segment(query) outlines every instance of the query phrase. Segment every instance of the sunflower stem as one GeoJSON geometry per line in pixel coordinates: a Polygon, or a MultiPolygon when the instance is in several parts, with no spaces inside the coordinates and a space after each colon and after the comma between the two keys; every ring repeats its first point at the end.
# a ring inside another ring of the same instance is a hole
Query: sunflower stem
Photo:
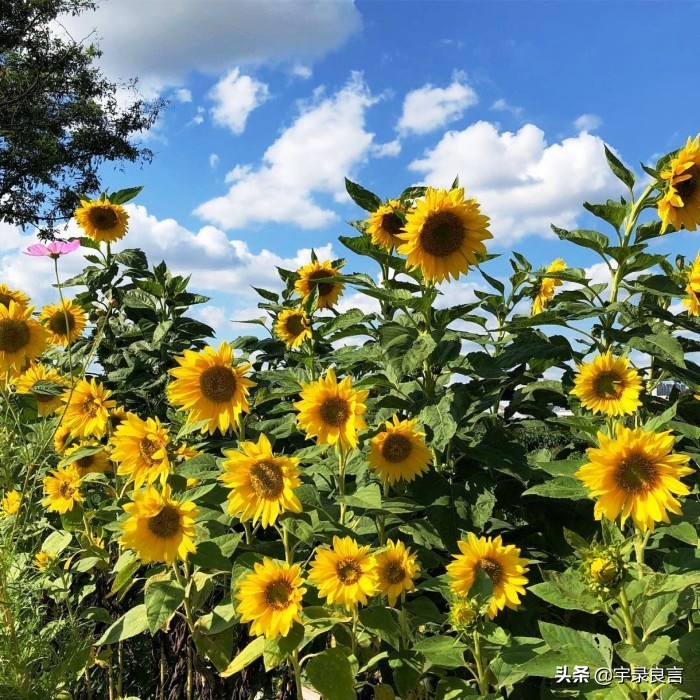
{"type": "Polygon", "coordinates": [[[355,656],[357,656],[357,646],[358,648],[357,636],[358,624],[359,618],[357,606],[356,605],[353,609],[352,634],[352,651],[355,656]]]}
{"type": "Polygon", "coordinates": [[[634,645],[638,643],[638,639],[634,630],[634,626],[630,609],[629,601],[626,594],[623,586],[621,585],[619,595],[620,611],[624,620],[626,632],[626,643],[634,645]]]}
{"type": "Polygon", "coordinates": [[[285,554],[285,560],[286,564],[291,565],[293,562],[293,550],[290,546],[289,535],[290,533],[283,523],[282,528],[282,537],[285,554]]]}
{"type": "Polygon", "coordinates": [[[635,529],[634,542],[635,555],[637,564],[637,570],[638,578],[643,579],[644,568],[645,549],[649,539],[651,532],[650,530],[643,534],[639,529],[635,529]]]}
{"type": "Polygon", "coordinates": [[[341,446],[338,452],[339,460],[338,483],[338,487],[340,503],[340,516],[339,521],[341,526],[345,526],[346,512],[347,506],[345,502],[345,473],[347,457],[347,454],[341,446]]]}
{"type": "Polygon", "coordinates": [[[289,657],[293,671],[295,683],[296,695],[299,699],[303,698],[303,688],[301,680],[301,670],[298,653],[298,649],[294,649],[289,657]]]}
{"type": "Polygon", "coordinates": [[[243,523],[245,534],[245,539],[246,545],[251,545],[253,539],[250,524],[247,520],[243,523]]]}
{"type": "Polygon", "coordinates": [[[473,636],[473,640],[474,644],[473,649],[473,653],[476,665],[479,689],[481,695],[485,696],[489,694],[489,684],[486,675],[486,670],[484,667],[481,650],[480,641],[480,636],[478,631],[474,631],[473,636]]]}

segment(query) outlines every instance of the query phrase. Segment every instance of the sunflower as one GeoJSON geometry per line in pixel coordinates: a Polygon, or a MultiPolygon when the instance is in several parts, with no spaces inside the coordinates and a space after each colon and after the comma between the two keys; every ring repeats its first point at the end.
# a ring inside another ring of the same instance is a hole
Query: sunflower
{"type": "Polygon", "coordinates": [[[72,434],[70,428],[62,423],[56,430],[53,437],[54,448],[57,453],[61,455],[65,454],[68,447],[72,440],[72,434]]]}
{"type": "Polygon", "coordinates": [[[181,411],[188,411],[187,424],[207,420],[201,431],[213,434],[218,427],[221,433],[225,433],[229,428],[237,424],[240,414],[248,411],[248,399],[249,387],[255,386],[255,383],[243,377],[252,365],[246,364],[235,366],[233,362],[233,350],[228,343],[222,342],[217,350],[209,346],[200,352],[185,350],[184,357],[174,358],[180,366],[168,372],[176,378],[168,387],[167,392],[170,402],[181,411]]]}
{"type": "Polygon", "coordinates": [[[185,443],[184,443],[179,446],[175,452],[175,457],[183,462],[202,454],[200,450],[195,449],[195,448],[185,443]]]}
{"type": "Polygon", "coordinates": [[[109,416],[108,421],[111,434],[116,430],[116,428],[130,416],[136,416],[132,412],[128,411],[122,406],[117,405],[117,406],[109,411],[109,416]]]}
{"type": "Polygon", "coordinates": [[[334,369],[329,369],[324,377],[315,382],[301,384],[300,401],[293,406],[300,411],[297,420],[299,427],[306,431],[306,438],[317,437],[317,443],[335,445],[339,450],[357,447],[357,432],[367,427],[362,415],[367,411],[364,402],[369,392],[365,390],[352,390],[350,377],[346,377],[338,384],[334,369]]]}
{"type": "Polygon", "coordinates": [[[285,342],[288,348],[297,348],[308,338],[312,338],[312,333],[310,323],[306,314],[300,309],[285,309],[279,315],[274,327],[276,333],[279,338],[285,342]]]}
{"type": "Polygon", "coordinates": [[[38,382],[49,382],[66,387],[68,386],[68,381],[56,369],[52,368],[47,369],[44,365],[38,363],[33,365],[16,379],[15,384],[16,392],[20,394],[27,394],[33,396],[37,403],[38,415],[43,416],[48,415],[52,413],[61,406],[61,395],[57,394],[51,395],[32,391],[38,382]]]}
{"type": "Polygon", "coordinates": [[[359,604],[366,605],[368,597],[374,595],[377,589],[377,567],[375,557],[369,553],[370,546],[360,547],[357,542],[350,537],[341,538],[334,536],[332,549],[327,547],[317,548],[308,578],[318,586],[320,596],[326,598],[329,604],[342,604],[348,611],[359,604]]]}
{"type": "Polygon", "coordinates": [[[398,599],[404,600],[406,592],[415,589],[414,581],[419,575],[420,568],[413,553],[400,541],[395,542],[388,539],[386,549],[376,554],[375,558],[377,566],[377,585],[378,593],[388,598],[389,605],[393,607],[398,599]]]}
{"type": "Polygon", "coordinates": [[[4,372],[13,368],[20,370],[28,362],[30,363],[42,354],[49,345],[49,335],[42,325],[32,318],[33,307],[24,308],[11,300],[8,307],[0,304],[0,371],[4,372]]]}
{"type": "Polygon", "coordinates": [[[431,454],[425,443],[425,434],[414,429],[418,419],[400,421],[395,414],[391,421],[385,421],[385,430],[377,434],[371,441],[369,460],[370,465],[379,475],[383,481],[393,484],[401,480],[409,482],[428,470],[428,465],[431,460],[431,454]]]}
{"type": "MultiPolygon", "coordinates": [[[[564,283],[561,279],[546,277],[541,277],[535,287],[536,290],[532,307],[532,316],[541,313],[552,299],[555,293],[555,288],[560,286],[564,283]]],[[[567,269],[567,265],[562,259],[558,258],[547,267],[546,272],[562,272],[567,269]]]]}
{"type": "MultiPolygon", "coordinates": [[[[99,451],[81,457],[71,462],[75,467],[81,477],[89,473],[104,473],[112,470],[108,452],[104,448],[99,451]]],[[[68,457],[79,449],[86,447],[94,448],[103,447],[94,442],[88,442],[84,443],[79,443],[66,449],[65,456],[68,457]]]]}
{"type": "Polygon", "coordinates": [[[448,619],[451,627],[456,631],[463,632],[473,629],[480,617],[480,607],[477,600],[466,598],[468,597],[458,597],[451,601],[448,619]]]}
{"type": "Polygon", "coordinates": [[[80,490],[80,475],[74,464],[64,467],[59,467],[48,476],[43,479],[45,499],[42,504],[50,510],[63,514],[72,510],[76,503],[83,500],[80,490]]]}
{"type": "Polygon", "coordinates": [[[299,459],[284,456],[274,457],[270,443],[267,437],[261,434],[257,444],[253,442],[243,442],[239,444],[240,451],[230,450],[224,451],[225,459],[222,465],[226,472],[219,479],[231,490],[228,496],[228,512],[242,521],[252,520],[254,525],[259,519],[264,528],[274,524],[278,516],[287,511],[298,513],[302,511],[302,507],[293,490],[301,484],[298,467],[299,459]]]}
{"type": "Polygon", "coordinates": [[[477,539],[473,533],[467,533],[467,540],[460,540],[458,544],[461,554],[452,556],[456,559],[446,567],[451,589],[458,596],[466,596],[471,588],[478,570],[482,570],[490,577],[493,587],[493,594],[487,613],[490,620],[506,607],[516,609],[520,602],[519,595],[525,595],[524,587],[528,581],[525,575],[528,571],[528,560],[520,558],[520,549],[512,545],[503,546],[501,537],[491,538],[481,537],[477,539]]]}
{"type": "Polygon", "coordinates": [[[40,551],[34,558],[33,562],[37,569],[41,571],[44,571],[52,565],[56,558],[54,554],[44,551],[40,551]]]}
{"type": "Polygon", "coordinates": [[[64,300],[60,304],[43,306],[39,319],[50,332],[53,344],[66,346],[79,338],[85,328],[88,319],[82,308],[74,304],[72,300],[64,300]]]}
{"type": "Polygon", "coordinates": [[[28,305],[30,300],[27,295],[20,291],[11,289],[5,283],[0,283],[0,305],[9,308],[10,301],[14,301],[23,311],[28,305]]]}
{"type": "Polygon", "coordinates": [[[464,187],[448,191],[428,188],[424,198],[416,201],[415,208],[407,213],[405,231],[396,236],[404,242],[397,248],[397,252],[407,256],[407,266],[410,270],[420,266],[424,278],[429,281],[440,282],[467,272],[469,266],[478,264],[477,255],[486,255],[486,249],[482,241],[493,237],[488,230],[489,218],[480,213],[480,207],[476,199],[464,200],[464,187]]]}
{"type": "Polygon", "coordinates": [[[390,199],[387,203],[380,206],[372,213],[367,221],[366,232],[370,236],[373,243],[385,249],[390,252],[396,247],[404,243],[397,235],[403,232],[404,222],[398,212],[405,214],[405,209],[398,200],[390,199]]]}
{"type": "Polygon", "coordinates": [[[301,623],[300,615],[302,598],[306,590],[303,586],[300,567],[295,564],[280,564],[265,556],[262,563],[255,563],[253,572],[246,575],[238,585],[238,590],[236,594],[239,604],[236,610],[241,616],[241,623],[252,622],[250,630],[252,635],[262,635],[270,639],[287,635],[294,621],[301,623]]]}
{"type": "Polygon", "coordinates": [[[670,431],[648,432],[640,428],[632,430],[617,424],[615,439],[598,432],[599,448],[588,448],[587,453],[589,461],[576,472],[575,476],[583,482],[590,491],[591,497],[596,498],[594,513],[596,519],[601,520],[603,516],[612,522],[620,515],[622,525],[629,516],[640,530],[653,530],[655,522],[670,523],[667,512],[681,514],[680,504],[675,495],[686,496],[691,490],[679,479],[695,471],[687,465],[691,457],[681,454],[671,454],[674,444],[674,439],[670,431]]]}
{"type": "Polygon", "coordinates": [[[317,309],[333,308],[344,289],[344,284],[340,282],[316,282],[315,280],[331,278],[340,274],[330,261],[320,262],[316,260],[300,268],[297,272],[298,278],[294,286],[296,292],[305,302],[312,294],[314,289],[318,288],[317,309]]]}
{"type": "Polygon", "coordinates": [[[76,221],[86,236],[100,243],[112,243],[124,237],[128,227],[128,215],[125,209],[120,205],[111,203],[109,199],[105,197],[95,201],[81,200],[81,206],[75,212],[76,221]]]}
{"type": "Polygon", "coordinates": [[[14,489],[6,492],[0,503],[0,512],[2,513],[2,517],[6,518],[17,513],[20,507],[21,501],[21,493],[14,489]]]}
{"type": "Polygon", "coordinates": [[[135,551],[144,563],[161,562],[170,565],[178,558],[185,560],[189,554],[196,551],[193,539],[195,535],[194,520],[200,512],[193,502],[188,501],[178,502],[172,499],[170,488],[166,483],[162,495],[152,486],[148,486],[144,490],[132,493],[133,502],[122,507],[130,516],[122,525],[123,534],[120,542],[123,546],[135,551]]]}
{"type": "Polygon", "coordinates": [[[145,421],[131,413],[116,429],[111,439],[113,447],[111,459],[118,463],[117,474],[121,476],[127,476],[127,482],[133,481],[136,488],[140,488],[144,482],[150,484],[159,478],[164,482],[170,470],[170,466],[167,449],[170,440],[168,430],[163,426],[158,418],[149,418],[145,421]]]}
{"type": "Polygon", "coordinates": [[[570,393],[579,398],[583,407],[597,413],[603,413],[609,416],[620,416],[634,413],[642,403],[638,398],[642,388],[641,379],[635,368],[629,366],[629,359],[621,357],[614,357],[609,351],[577,367],[578,372],[574,380],[574,387],[570,393]]]}
{"type": "Polygon", "coordinates": [[[94,378],[88,380],[84,378],[75,385],[72,395],[64,396],[62,400],[67,404],[64,415],[64,423],[70,430],[73,435],[81,438],[92,437],[100,438],[105,434],[110,410],[116,406],[116,401],[109,399],[112,392],[104,388],[102,384],[96,382],[94,378]]]}
{"type": "Polygon", "coordinates": [[[686,287],[688,298],[683,299],[683,305],[687,307],[689,315],[696,316],[700,316],[700,253],[698,253],[688,274],[688,283],[686,287]]]}
{"type": "Polygon", "coordinates": [[[669,167],[661,173],[661,178],[667,181],[667,189],[658,204],[658,214],[662,222],[662,234],[671,225],[678,231],[683,227],[690,231],[695,231],[700,220],[700,134],[692,140],[688,138],[686,144],[670,162],[669,167]]]}

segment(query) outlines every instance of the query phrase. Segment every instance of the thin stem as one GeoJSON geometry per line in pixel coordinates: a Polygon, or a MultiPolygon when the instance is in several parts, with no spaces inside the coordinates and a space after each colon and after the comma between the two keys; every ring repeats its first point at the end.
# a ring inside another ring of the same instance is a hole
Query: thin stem
{"type": "Polygon", "coordinates": [[[645,549],[652,531],[648,531],[644,534],[636,528],[634,538],[634,545],[637,567],[638,578],[643,579],[645,553],[645,549]]]}
{"type": "Polygon", "coordinates": [[[301,669],[299,661],[299,654],[298,649],[294,649],[289,657],[292,666],[295,683],[296,693],[296,697],[300,699],[303,698],[303,688],[301,680],[301,669]]]}
{"type": "Polygon", "coordinates": [[[345,473],[347,457],[347,454],[341,446],[338,452],[339,460],[338,483],[338,487],[340,503],[340,516],[339,521],[341,526],[345,525],[346,512],[345,493],[345,473]]]}
{"type": "Polygon", "coordinates": [[[625,625],[626,633],[626,643],[634,645],[639,641],[634,630],[634,626],[630,609],[630,605],[625,592],[624,587],[621,587],[619,595],[620,609],[625,625]]]}
{"type": "Polygon", "coordinates": [[[473,649],[473,653],[476,665],[477,671],[479,690],[481,695],[485,696],[489,694],[489,684],[486,675],[481,653],[480,640],[480,636],[478,631],[474,631],[473,636],[473,641],[474,645],[473,649]]]}

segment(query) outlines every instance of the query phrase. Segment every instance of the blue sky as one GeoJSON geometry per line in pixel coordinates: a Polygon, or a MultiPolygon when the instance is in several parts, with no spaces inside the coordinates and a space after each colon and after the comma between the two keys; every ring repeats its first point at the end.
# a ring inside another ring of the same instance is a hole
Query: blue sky
{"type": "MultiPolygon", "coordinates": [[[[155,264],[163,257],[177,272],[192,273],[194,287],[214,298],[203,315],[223,338],[250,330],[229,320],[257,316],[251,285],[274,286],[277,264],[292,266],[306,262],[311,247],[334,257],[346,254],[336,237],[353,233],[344,221],[362,216],[342,190],[346,175],[386,198],[415,183],[449,186],[455,174],[492,220],[491,251],[506,254],[488,267],[492,275],[506,274],[508,252],[516,248],[538,266],[560,256],[602,281],[606,276],[594,257],[550,237],[549,222],[568,228],[594,225],[580,207],[583,200],[600,201],[623,192],[604,164],[604,141],[641,175],[639,164],[676,148],[698,130],[699,95],[695,75],[696,47],[678,35],[698,21],[699,4],[662,2],[362,2],[171,0],[167,14],[160,0],[110,0],[95,13],[65,20],[73,37],[87,36],[94,27],[101,38],[103,70],[116,79],[139,76],[142,92],[172,100],[146,142],[155,154],[152,165],[118,172],[105,168],[105,184],[111,189],[134,184],[146,185],[131,212],[131,230],[125,245],[142,247],[155,264]]],[[[39,303],[52,302],[48,270],[30,270],[18,252],[33,238],[8,228],[0,243],[0,274],[5,282],[24,288],[39,303]]],[[[694,256],[698,248],[694,234],[676,234],[662,242],[662,249],[694,256]]],[[[466,301],[480,277],[474,272],[450,286],[446,301],[466,301]]],[[[350,270],[373,271],[365,262],[348,254],[350,270]]],[[[344,308],[364,303],[348,294],[344,308]]],[[[81,262],[65,260],[69,273],[81,262]]]]}

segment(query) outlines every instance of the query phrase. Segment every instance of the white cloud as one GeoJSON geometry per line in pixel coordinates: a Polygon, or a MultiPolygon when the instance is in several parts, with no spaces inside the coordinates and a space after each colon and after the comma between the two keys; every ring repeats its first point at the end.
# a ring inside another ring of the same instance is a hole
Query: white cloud
{"type": "Polygon", "coordinates": [[[215,169],[218,165],[219,161],[219,157],[217,153],[211,153],[208,160],[211,169],[215,169]]]}
{"type": "Polygon", "coordinates": [[[495,111],[509,112],[515,116],[520,116],[524,108],[512,105],[502,98],[495,100],[495,102],[491,105],[491,109],[495,111]]]}
{"type": "Polygon", "coordinates": [[[388,157],[394,157],[399,155],[401,151],[401,140],[395,139],[391,141],[381,144],[376,144],[372,149],[372,155],[377,158],[388,157]]]}
{"type": "Polygon", "coordinates": [[[583,201],[595,201],[622,191],[622,186],[611,173],[605,160],[603,143],[598,137],[585,133],[551,144],[547,144],[543,131],[531,123],[514,132],[499,132],[493,124],[481,120],[461,131],[446,132],[436,146],[409,165],[410,169],[423,175],[423,181],[435,187],[449,187],[455,176],[459,176],[469,195],[477,197],[482,205],[482,212],[491,218],[491,230],[498,245],[506,246],[528,234],[551,236],[550,223],[566,228],[574,226],[583,201]]]}
{"type": "Polygon", "coordinates": [[[229,172],[226,179],[231,185],[228,193],[205,202],[195,209],[195,214],[225,229],[242,228],[255,223],[272,222],[293,224],[306,229],[323,227],[336,220],[337,214],[316,202],[313,195],[331,195],[339,202],[345,198],[344,175],[351,176],[354,169],[366,159],[371,150],[374,135],[365,129],[365,111],[378,100],[369,93],[359,74],[353,74],[351,80],[334,95],[325,98],[318,90],[313,100],[304,106],[295,120],[266,151],[259,166],[239,165],[229,172]]]}
{"type": "Polygon", "coordinates": [[[226,127],[236,134],[241,134],[245,129],[247,119],[250,113],[268,99],[269,93],[267,85],[247,75],[243,75],[237,67],[224,76],[212,89],[209,95],[216,105],[210,110],[215,124],[226,127]]]}
{"type": "Polygon", "coordinates": [[[466,82],[463,74],[458,73],[454,76],[452,84],[445,88],[435,87],[431,84],[427,84],[420,88],[409,92],[404,99],[402,114],[397,126],[399,132],[422,134],[432,131],[462,117],[465,110],[477,103],[478,99],[476,93],[466,82]]]}
{"type": "Polygon", "coordinates": [[[192,102],[192,93],[190,89],[182,88],[175,91],[174,95],[176,100],[182,103],[187,103],[192,102]]]}
{"type": "Polygon", "coordinates": [[[312,76],[312,70],[309,66],[298,63],[295,63],[290,69],[289,73],[293,76],[306,80],[312,76]]]}
{"type": "Polygon", "coordinates": [[[188,122],[187,126],[197,126],[202,124],[204,120],[204,116],[205,110],[202,106],[197,107],[196,115],[188,122]]]}
{"type": "Polygon", "coordinates": [[[579,116],[573,123],[575,128],[580,132],[592,132],[599,128],[602,124],[602,119],[598,115],[591,113],[587,113],[579,116]]]}

